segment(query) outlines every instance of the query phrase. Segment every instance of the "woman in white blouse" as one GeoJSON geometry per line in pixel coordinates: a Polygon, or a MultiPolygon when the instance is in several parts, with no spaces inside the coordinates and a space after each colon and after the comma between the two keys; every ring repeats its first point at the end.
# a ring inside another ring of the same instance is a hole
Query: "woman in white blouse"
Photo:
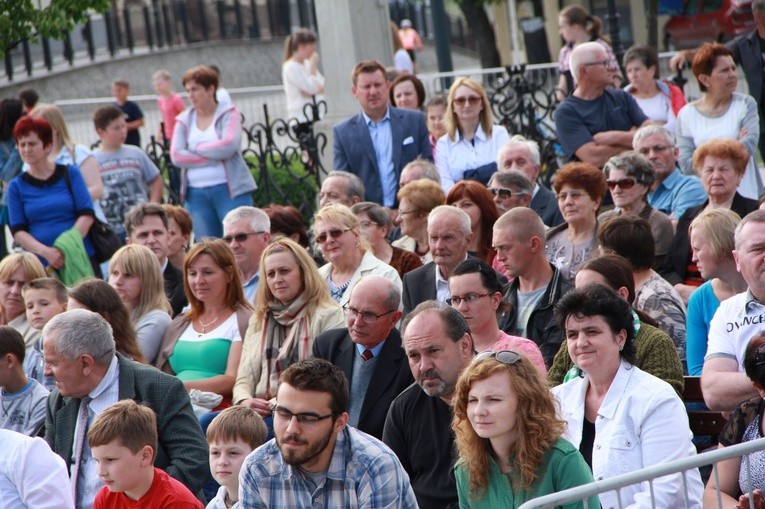
{"type": "Polygon", "coordinates": [[[482,181],[485,185],[496,170],[496,156],[499,149],[510,140],[507,130],[502,125],[493,125],[493,118],[487,95],[481,84],[467,77],[457,79],[450,88],[447,100],[447,108],[444,117],[447,133],[438,140],[436,147],[436,165],[440,173],[442,186],[446,194],[457,181],[467,178],[482,181]]]}
{"type": "Polygon", "coordinates": [[[285,91],[289,118],[296,118],[301,122],[309,121],[304,112],[304,107],[312,102],[312,97],[323,94],[325,83],[324,77],[318,70],[319,55],[316,51],[317,36],[314,32],[308,29],[301,28],[287,38],[285,42],[285,56],[282,68],[282,80],[285,91]]]}

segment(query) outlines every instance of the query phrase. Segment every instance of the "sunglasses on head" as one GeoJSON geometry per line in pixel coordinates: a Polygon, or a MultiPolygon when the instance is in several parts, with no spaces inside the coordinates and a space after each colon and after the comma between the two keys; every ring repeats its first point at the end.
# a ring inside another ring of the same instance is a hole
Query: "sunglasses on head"
{"type": "Polygon", "coordinates": [[[488,350],[478,354],[473,358],[473,362],[476,363],[488,359],[493,358],[502,363],[507,365],[511,365],[519,361],[521,357],[517,352],[509,350],[503,350],[496,352],[488,350]]]}
{"type": "Polygon", "coordinates": [[[612,190],[619,186],[621,189],[626,190],[631,189],[638,182],[632,178],[624,178],[619,180],[607,180],[607,184],[608,188],[612,190]]]}
{"type": "Polygon", "coordinates": [[[332,229],[327,232],[323,232],[316,236],[316,243],[322,244],[326,242],[329,236],[333,239],[337,239],[344,233],[351,230],[347,228],[345,229],[332,229]]]}

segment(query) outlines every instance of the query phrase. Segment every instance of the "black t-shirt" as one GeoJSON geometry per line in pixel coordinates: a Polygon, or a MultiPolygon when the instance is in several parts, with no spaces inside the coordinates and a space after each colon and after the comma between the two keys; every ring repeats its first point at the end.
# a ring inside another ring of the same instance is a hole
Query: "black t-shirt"
{"type": "MultiPolygon", "coordinates": [[[[128,123],[144,117],[143,113],[139,106],[134,102],[130,101],[126,101],[124,104],[115,103],[123,112],[125,115],[125,119],[128,123]]],[[[140,148],[141,144],[140,141],[140,134],[138,129],[129,129],[125,143],[127,144],[136,146],[140,148]]]]}
{"type": "Polygon", "coordinates": [[[585,418],[583,421],[583,427],[581,440],[579,450],[588,465],[592,470],[592,457],[595,435],[595,424],[585,418]]]}
{"type": "Polygon", "coordinates": [[[761,99],[760,100],[760,104],[765,104],[765,39],[764,39],[758,35],[759,44],[761,55],[761,59],[763,63],[763,78],[762,82],[763,84],[762,88],[760,92],[761,99]]]}
{"type": "Polygon", "coordinates": [[[457,458],[454,446],[454,435],[451,428],[452,410],[440,397],[430,397],[415,383],[402,392],[393,402],[388,413],[383,433],[383,442],[391,448],[398,457],[409,476],[420,509],[431,509],[458,508],[458,497],[453,468],[457,458]]]}

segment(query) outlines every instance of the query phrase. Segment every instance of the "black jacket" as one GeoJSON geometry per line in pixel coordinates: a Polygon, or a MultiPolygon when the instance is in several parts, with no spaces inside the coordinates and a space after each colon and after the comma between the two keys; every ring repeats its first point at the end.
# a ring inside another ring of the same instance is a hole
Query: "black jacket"
{"type": "Polygon", "coordinates": [[[183,277],[183,272],[177,268],[168,260],[167,265],[163,274],[164,282],[164,289],[166,296],[170,302],[172,309],[172,316],[176,317],[188,303],[184,288],[183,277]]]}

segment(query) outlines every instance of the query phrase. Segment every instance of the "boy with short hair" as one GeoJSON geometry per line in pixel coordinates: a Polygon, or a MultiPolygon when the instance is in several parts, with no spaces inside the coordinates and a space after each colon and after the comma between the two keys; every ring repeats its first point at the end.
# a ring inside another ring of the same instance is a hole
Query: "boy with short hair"
{"type": "Polygon", "coordinates": [[[112,83],[112,93],[116,102],[116,106],[123,112],[128,131],[126,140],[123,142],[129,145],[132,145],[141,148],[139,128],[144,125],[144,115],[138,104],[128,99],[130,88],[129,82],[123,78],[117,78],[112,83]]]}
{"type": "Polygon", "coordinates": [[[169,142],[173,134],[176,116],[186,109],[185,104],[179,94],[173,91],[172,86],[172,77],[169,71],[161,69],[154,73],[152,78],[153,86],[158,95],[158,105],[164,126],[164,132],[161,125],[158,131],[158,138],[169,142]]]}
{"type": "Polygon", "coordinates": [[[95,420],[88,431],[87,437],[93,456],[97,463],[97,472],[106,485],[97,494],[92,509],[136,508],[151,509],[202,509],[202,505],[184,485],[154,465],[158,442],[156,415],[150,408],[128,399],[117,402],[105,409],[95,420]]]}
{"type": "Polygon", "coordinates": [[[104,187],[104,195],[99,201],[108,222],[113,229],[124,241],[126,234],[124,225],[125,213],[135,205],[148,201],[159,203],[162,197],[163,183],[159,170],[143,150],[125,144],[127,123],[120,109],[114,106],[99,107],[94,113],[93,120],[96,131],[101,140],[101,145],[94,155],[100,166],[104,187]]]}
{"type": "Polygon", "coordinates": [[[264,443],[267,436],[267,428],[262,418],[253,409],[238,405],[227,408],[212,420],[207,430],[207,439],[209,447],[209,460],[211,472],[214,478],[221,486],[216,496],[208,504],[206,509],[227,509],[238,508],[239,474],[245,458],[252,451],[264,443]]]}
{"type": "Polygon", "coordinates": [[[1,325],[0,330],[0,404],[2,411],[0,415],[0,428],[7,429],[31,436],[39,435],[45,422],[46,414],[46,403],[49,391],[33,379],[29,379],[24,372],[23,365],[25,354],[25,346],[24,341],[20,333],[11,327],[1,325]]]}
{"type": "MultiPolygon", "coordinates": [[[[32,280],[25,285],[21,291],[26,310],[26,316],[31,328],[40,331],[55,316],[66,311],[68,298],[67,289],[60,280],[54,278],[46,277],[32,280]]],[[[42,337],[40,336],[34,342],[32,346],[27,349],[23,367],[24,371],[28,377],[36,380],[43,385],[46,389],[51,390],[55,387],[55,381],[53,377],[45,377],[44,372],[44,362],[42,352],[42,337]]]]}

